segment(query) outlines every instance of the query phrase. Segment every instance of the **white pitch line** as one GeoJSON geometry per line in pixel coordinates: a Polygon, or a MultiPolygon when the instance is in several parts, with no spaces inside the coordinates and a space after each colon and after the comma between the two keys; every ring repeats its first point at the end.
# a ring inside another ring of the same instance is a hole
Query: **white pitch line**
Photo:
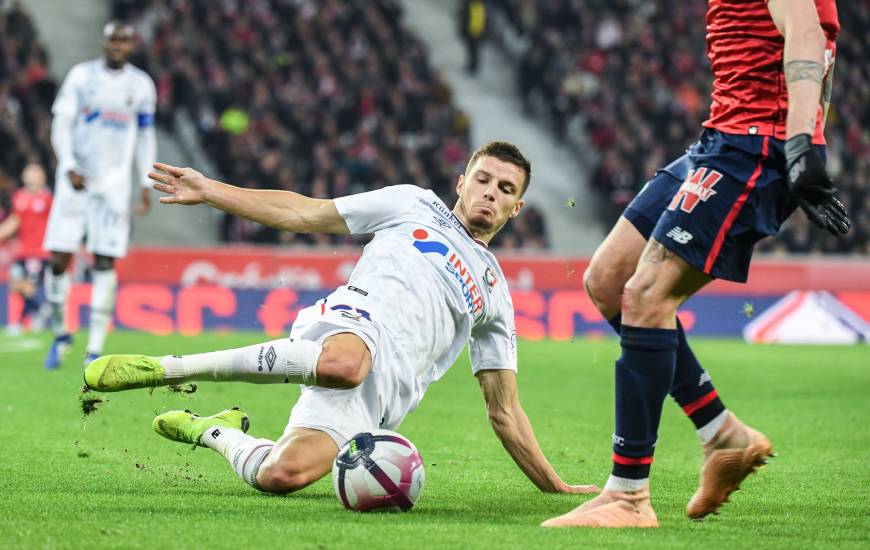
{"type": "Polygon", "coordinates": [[[0,340],[0,353],[17,353],[35,351],[43,348],[44,346],[43,342],[39,339],[33,338],[29,338],[25,339],[12,339],[4,341],[0,340]]]}

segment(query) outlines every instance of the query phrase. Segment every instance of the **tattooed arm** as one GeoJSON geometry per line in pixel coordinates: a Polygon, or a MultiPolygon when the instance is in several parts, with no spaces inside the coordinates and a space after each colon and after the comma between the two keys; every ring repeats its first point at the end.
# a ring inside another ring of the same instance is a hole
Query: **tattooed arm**
{"type": "Polygon", "coordinates": [[[814,0],[769,0],[768,7],[775,24],[785,40],[784,53],[784,67],[788,92],[787,139],[800,134],[814,135],[826,71],[825,60],[826,39],[820,24],[814,0]]]}
{"type": "Polygon", "coordinates": [[[788,96],[785,153],[788,185],[793,198],[814,224],[837,236],[848,233],[851,225],[845,206],[837,199],[837,191],[825,169],[825,163],[812,144],[819,114],[825,115],[830,94],[831,67],[826,66],[826,38],[813,0],[768,0],[768,7],[774,22],[784,39],[784,66],[788,96]]]}

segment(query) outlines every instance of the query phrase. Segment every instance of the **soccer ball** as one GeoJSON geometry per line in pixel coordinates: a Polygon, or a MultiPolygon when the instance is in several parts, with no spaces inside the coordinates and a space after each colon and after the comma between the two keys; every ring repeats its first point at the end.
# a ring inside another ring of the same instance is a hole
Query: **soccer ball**
{"type": "Polygon", "coordinates": [[[420,497],[425,481],[423,462],[418,451],[410,441],[399,434],[388,430],[375,430],[357,434],[340,449],[333,465],[332,475],[335,492],[345,508],[356,511],[389,510],[409,511],[420,497]]]}

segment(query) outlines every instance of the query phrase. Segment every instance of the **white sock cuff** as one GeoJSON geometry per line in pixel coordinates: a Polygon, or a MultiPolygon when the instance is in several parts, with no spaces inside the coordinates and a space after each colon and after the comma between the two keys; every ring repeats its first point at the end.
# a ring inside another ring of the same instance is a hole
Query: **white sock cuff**
{"type": "Polygon", "coordinates": [[[275,446],[275,442],[265,439],[254,439],[254,440],[246,442],[233,449],[230,461],[233,469],[240,478],[246,483],[259,490],[260,489],[256,480],[258,471],[263,462],[275,446]]]}
{"type": "Polygon", "coordinates": [[[728,411],[727,409],[723,411],[709,422],[697,430],[697,433],[702,443],[707,443],[715,436],[724,423],[728,416],[728,411]]]}
{"type": "Polygon", "coordinates": [[[649,482],[649,478],[639,479],[632,479],[617,477],[613,475],[610,475],[605,485],[605,490],[610,490],[622,492],[637,492],[648,486],[649,482]]]}
{"type": "Polygon", "coordinates": [[[316,370],[317,362],[322,351],[322,344],[309,340],[299,339],[293,340],[288,338],[287,342],[286,355],[287,359],[286,368],[287,381],[291,383],[303,384],[311,386],[316,385],[316,370]]]}

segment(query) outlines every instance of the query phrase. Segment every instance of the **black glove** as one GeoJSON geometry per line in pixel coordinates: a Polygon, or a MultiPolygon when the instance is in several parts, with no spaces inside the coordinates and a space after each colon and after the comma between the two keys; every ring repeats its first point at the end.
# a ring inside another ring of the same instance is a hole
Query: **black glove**
{"type": "Polygon", "coordinates": [[[812,222],[819,227],[827,230],[835,236],[846,234],[852,226],[844,206],[836,196],[837,191],[827,173],[823,162],[813,145],[809,134],[801,134],[786,140],[785,147],[788,185],[791,193],[798,204],[812,222]]]}

